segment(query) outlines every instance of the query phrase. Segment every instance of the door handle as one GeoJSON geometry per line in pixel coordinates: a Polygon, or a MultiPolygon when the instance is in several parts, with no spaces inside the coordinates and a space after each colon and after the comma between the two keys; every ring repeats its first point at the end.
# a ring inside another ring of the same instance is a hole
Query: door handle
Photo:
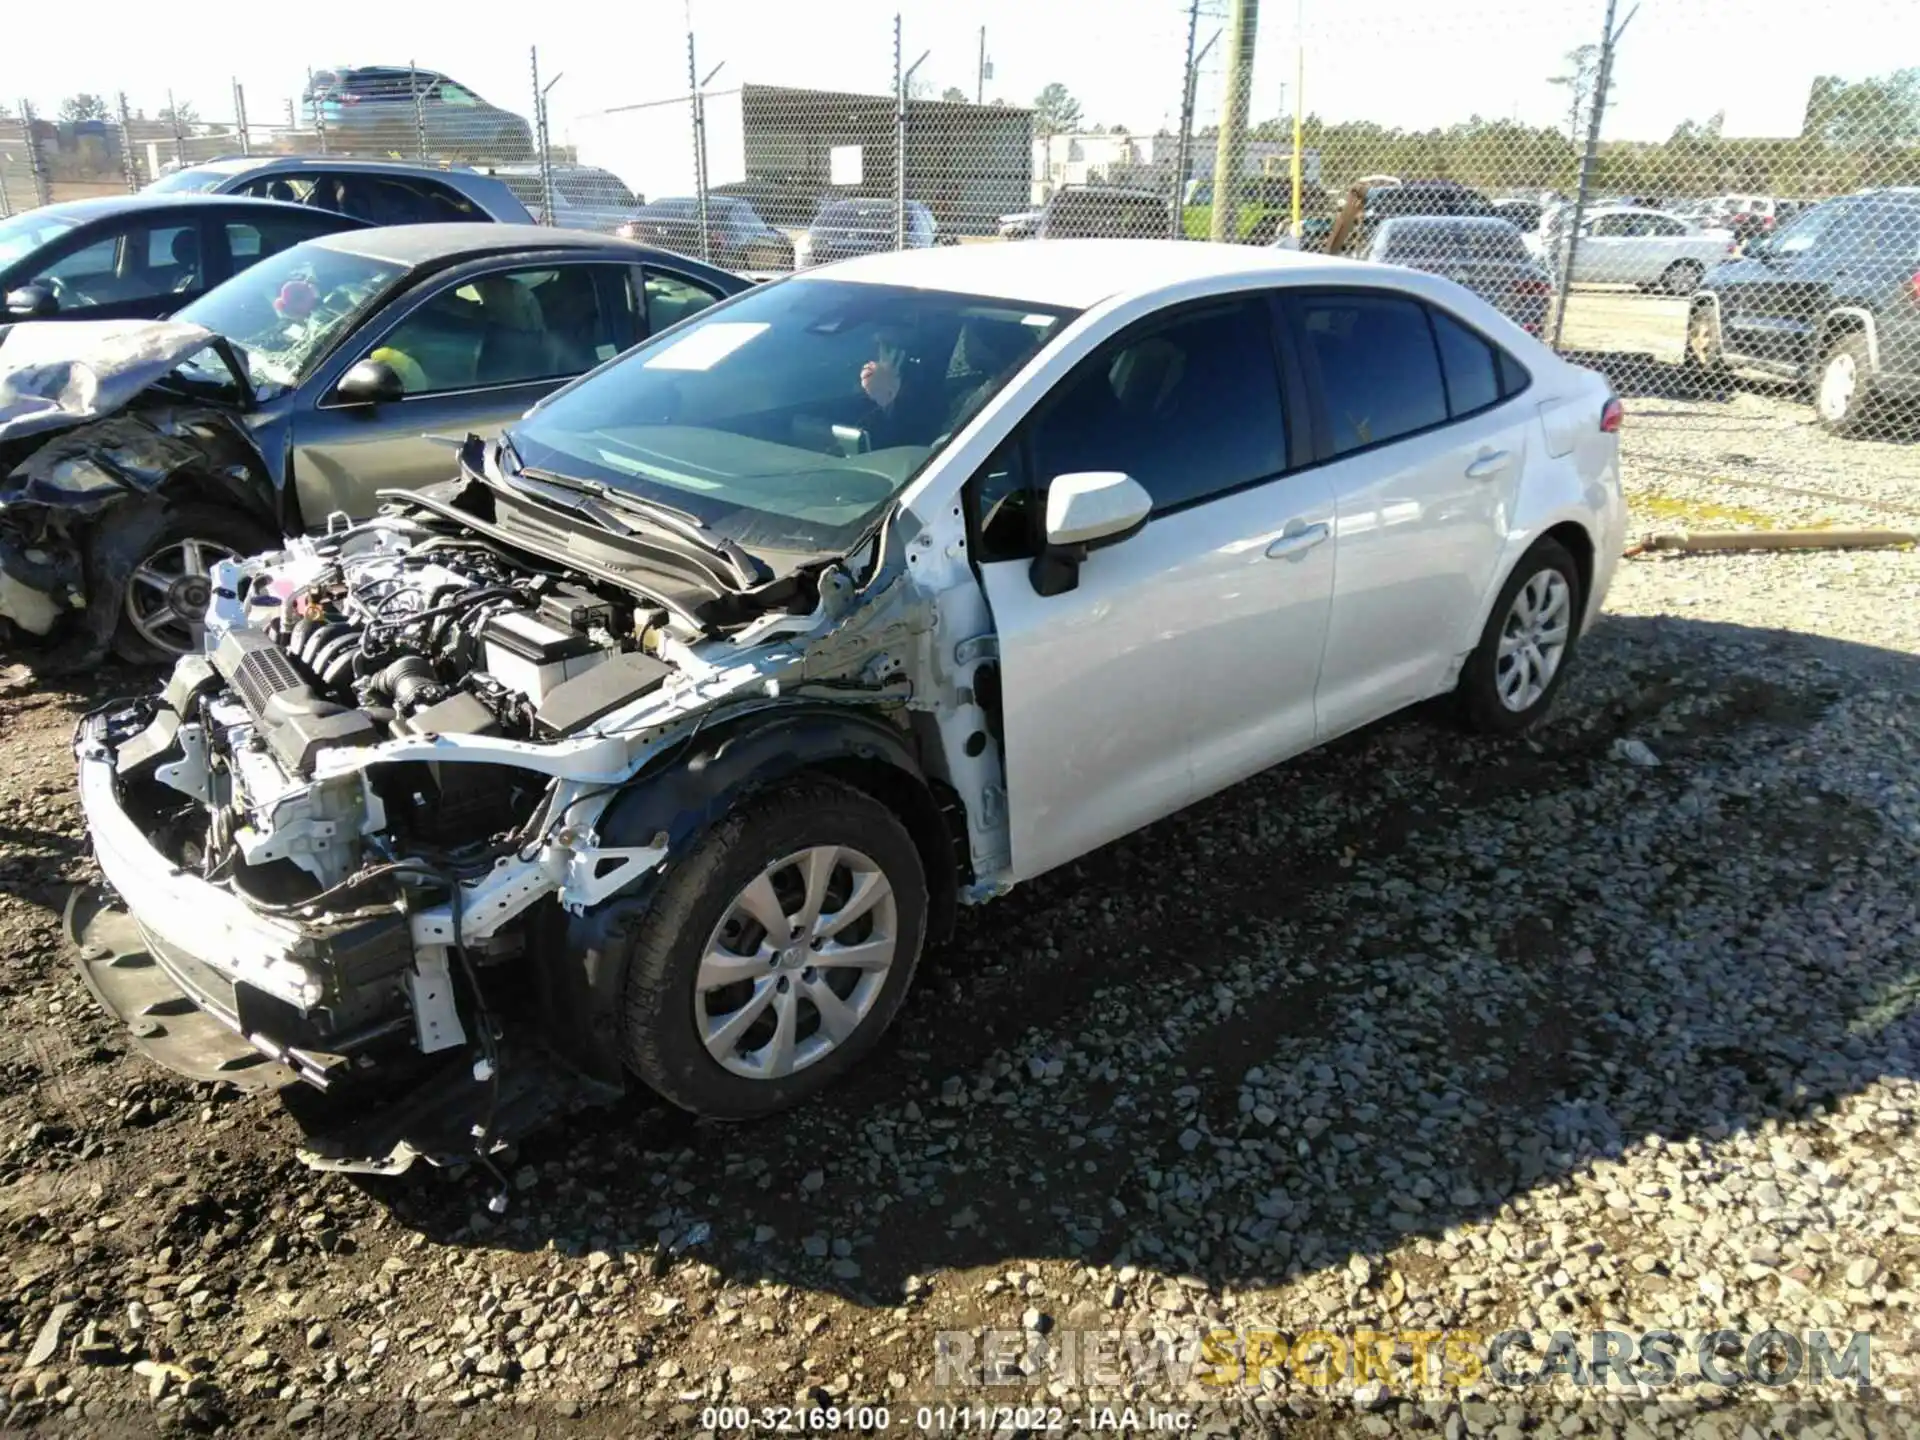
{"type": "Polygon", "coordinates": [[[1465,470],[1465,475],[1469,478],[1477,480],[1492,478],[1506,469],[1512,458],[1510,452],[1502,450],[1483,455],[1472,462],[1465,470]]]}
{"type": "Polygon", "coordinates": [[[1268,558],[1298,558],[1325,541],[1330,537],[1330,527],[1325,523],[1317,523],[1283,535],[1268,546],[1265,553],[1268,558]]]}

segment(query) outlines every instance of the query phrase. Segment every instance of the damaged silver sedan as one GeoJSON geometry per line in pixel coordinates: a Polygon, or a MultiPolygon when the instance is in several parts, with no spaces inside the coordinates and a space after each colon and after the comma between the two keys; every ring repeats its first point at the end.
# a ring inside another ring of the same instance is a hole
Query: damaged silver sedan
{"type": "Polygon", "coordinates": [[[155,1057],[186,1073],[282,1090],[313,1164],[376,1171],[480,1159],[555,1112],[641,1085],[698,1114],[745,1119],[808,1098],[867,1055],[898,1011],[926,944],[977,902],[1400,705],[1451,691],[1479,729],[1516,734],[1545,712],[1606,589],[1621,532],[1616,403],[1599,377],[1564,363],[1467,292],[1435,278],[1251,249],[1154,242],[1063,242],[873,256],[753,290],[709,310],[546,401],[496,443],[468,442],[456,478],[273,554],[213,565],[204,652],[181,658],[163,691],[89,714],[75,739],[83,800],[108,888],[77,892],[69,920],[89,985],[155,1057]]]}

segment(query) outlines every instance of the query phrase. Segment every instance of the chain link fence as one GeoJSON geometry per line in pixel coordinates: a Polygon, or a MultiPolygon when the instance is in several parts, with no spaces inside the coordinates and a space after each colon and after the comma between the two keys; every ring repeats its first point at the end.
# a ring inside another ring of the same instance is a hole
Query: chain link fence
{"type": "Polygon", "coordinates": [[[751,273],[777,273],[880,250],[1092,236],[1178,237],[1328,252],[1439,271],[1469,286],[1542,338],[1615,374],[1624,391],[1713,386],[1729,372],[1807,386],[1829,428],[1855,428],[1920,384],[1920,152],[1920,70],[1884,62],[1872,38],[1910,30],[1908,0],[1840,0],[1821,24],[1833,69],[1797,54],[1806,36],[1736,0],[1587,0],[1563,7],[1345,7],[1305,0],[1285,9],[1253,0],[1142,0],[1111,37],[1094,24],[1075,48],[1027,54],[1032,37],[989,36],[998,0],[925,8],[834,37],[834,65],[810,46],[722,83],[702,55],[768,54],[746,9],[711,0],[685,38],[685,82],[658,93],[606,94],[554,121],[535,51],[522,95],[484,98],[446,74],[415,65],[312,71],[301,93],[253,104],[238,81],[217,119],[154,93],[25,98],[0,117],[0,212],[157,183],[185,186],[218,156],[298,156],[311,173],[252,191],[349,208],[381,221],[443,218],[421,203],[315,172],[315,157],[361,157],[485,171],[500,177],[537,221],[620,233],[751,273]],[[1116,100],[1108,63],[1141,78],[1116,100]]]}

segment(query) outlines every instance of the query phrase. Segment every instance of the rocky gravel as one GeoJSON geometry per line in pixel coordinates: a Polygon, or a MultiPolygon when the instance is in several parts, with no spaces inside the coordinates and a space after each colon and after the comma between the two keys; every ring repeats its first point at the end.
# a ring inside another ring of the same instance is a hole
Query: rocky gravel
{"type": "MultiPolygon", "coordinates": [[[[888,1406],[892,1428],[1022,1433],[1048,1416],[953,1412],[982,1405],[1055,1407],[1068,1431],[1123,1412],[1216,1433],[1821,1435],[1911,1434],[1920,1250],[1920,557],[1899,551],[1629,561],[1551,722],[1526,741],[1490,746],[1419,710],[1278,769],[973,913],[927,964],[885,1053],[823,1104],[750,1128],[700,1124],[646,1103],[578,1117],[528,1141],[507,1168],[510,1204],[493,1214],[482,1176],[433,1172],[362,1184],[299,1168],[278,1110],[156,1071],[97,1012],[62,953],[58,918],[67,884],[88,874],[65,744],[78,710],[141,677],[111,673],[82,695],[0,668],[0,1383],[5,1425],[90,1433],[158,1428],[695,1435],[732,1407],[888,1406]],[[1567,1366],[1530,1387],[1419,1371],[1407,1336],[1538,1332],[1688,1336],[1673,1384],[1641,1387],[1567,1366]],[[1767,1330],[1869,1335],[1870,1375],[1752,1378],[1746,1339],[1767,1330]],[[1380,1365],[1329,1385],[1315,1364],[1365,1331],[1390,1337],[1380,1365]],[[1733,1384],[1691,1375],[1691,1336],[1722,1331],[1707,1347],[1733,1384]],[[1247,1346],[1277,1344],[1290,1363],[1246,1372],[1247,1346]],[[1089,1360],[1089,1335],[1112,1339],[1122,1362],[1089,1360]]],[[[1637,517],[1670,502],[1797,519],[1808,489],[1836,522],[1920,508],[1920,447],[1839,443],[1740,400],[1634,402],[1628,464],[1637,517]]]]}

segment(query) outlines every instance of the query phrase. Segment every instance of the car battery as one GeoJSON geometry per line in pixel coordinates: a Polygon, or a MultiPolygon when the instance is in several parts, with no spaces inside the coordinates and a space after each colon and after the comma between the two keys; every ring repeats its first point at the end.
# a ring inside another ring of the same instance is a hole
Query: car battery
{"type": "Polygon", "coordinates": [[[526,696],[537,707],[551,689],[566,680],[582,674],[604,660],[607,652],[582,633],[561,627],[538,615],[512,611],[491,615],[479,631],[486,671],[506,686],[526,696]]]}

